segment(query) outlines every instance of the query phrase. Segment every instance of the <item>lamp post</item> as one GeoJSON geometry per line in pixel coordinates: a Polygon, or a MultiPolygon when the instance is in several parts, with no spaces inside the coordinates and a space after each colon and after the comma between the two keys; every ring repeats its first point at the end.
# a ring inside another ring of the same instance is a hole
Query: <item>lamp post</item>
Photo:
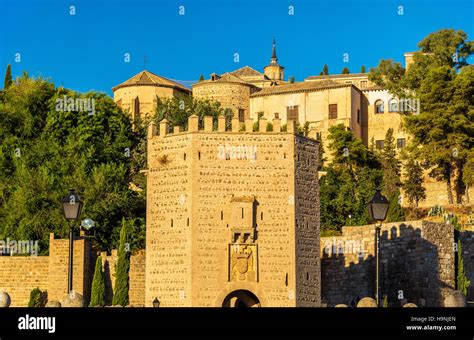
{"type": "Polygon", "coordinates": [[[63,211],[65,217],[68,221],[69,225],[69,256],[68,279],[68,295],[73,289],[73,229],[74,227],[73,222],[81,218],[80,217],[83,205],[83,202],[80,197],[76,193],[74,189],[70,189],[70,193],[61,200],[63,211]]]}
{"type": "Polygon", "coordinates": [[[385,220],[389,206],[388,200],[381,194],[381,190],[377,188],[376,192],[368,204],[369,215],[371,220],[375,221],[375,245],[376,267],[376,290],[375,294],[377,306],[380,306],[380,294],[379,279],[380,271],[379,260],[380,238],[380,232],[383,220],[385,220]]]}
{"type": "Polygon", "coordinates": [[[156,296],[152,303],[154,308],[158,308],[160,306],[160,302],[156,296]]]}

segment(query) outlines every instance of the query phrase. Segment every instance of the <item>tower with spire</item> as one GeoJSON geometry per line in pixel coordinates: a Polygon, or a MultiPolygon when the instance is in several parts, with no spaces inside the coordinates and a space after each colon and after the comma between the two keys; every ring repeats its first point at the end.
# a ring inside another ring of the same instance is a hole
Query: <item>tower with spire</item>
{"type": "Polygon", "coordinates": [[[273,40],[272,51],[272,55],[270,61],[270,63],[264,68],[264,72],[265,76],[274,82],[281,81],[285,80],[284,79],[284,67],[278,64],[278,60],[276,52],[276,43],[274,38],[273,40]]]}

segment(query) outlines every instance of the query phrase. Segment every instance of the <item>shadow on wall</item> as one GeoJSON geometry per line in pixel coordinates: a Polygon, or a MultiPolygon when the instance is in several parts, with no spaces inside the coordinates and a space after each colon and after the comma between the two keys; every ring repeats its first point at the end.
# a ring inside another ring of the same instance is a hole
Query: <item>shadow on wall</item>
{"type": "MultiPolygon", "coordinates": [[[[382,228],[380,238],[380,304],[384,302],[384,296],[387,296],[389,306],[399,306],[411,301],[419,306],[442,306],[441,288],[454,288],[454,258],[452,242],[449,235],[441,235],[444,229],[423,220],[422,225],[424,232],[430,239],[441,240],[435,244],[422,236],[422,230],[403,223],[390,227],[386,225],[382,228]],[[440,256],[442,260],[440,265],[440,256]]],[[[375,297],[376,264],[374,247],[375,243],[375,234],[373,226],[362,226],[366,231],[362,233],[356,231],[352,241],[359,241],[363,250],[353,248],[351,253],[344,244],[351,241],[351,234],[344,231],[343,237],[332,238],[341,241],[340,246],[332,247],[332,253],[324,248],[321,259],[322,281],[322,299],[329,306],[343,303],[350,306],[356,304],[359,299],[367,296],[375,297]]],[[[327,240],[322,240],[322,244],[330,242],[331,238],[327,240]]],[[[349,230],[357,230],[355,226],[349,230]]]]}

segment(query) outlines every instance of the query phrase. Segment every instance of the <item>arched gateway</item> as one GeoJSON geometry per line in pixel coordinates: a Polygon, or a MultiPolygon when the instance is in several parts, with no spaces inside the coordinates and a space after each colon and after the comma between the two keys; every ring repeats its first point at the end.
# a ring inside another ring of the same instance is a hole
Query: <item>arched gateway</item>
{"type": "Polygon", "coordinates": [[[223,302],[222,307],[233,307],[240,308],[257,307],[261,307],[260,302],[256,295],[251,292],[247,290],[235,290],[226,296],[223,302]]]}

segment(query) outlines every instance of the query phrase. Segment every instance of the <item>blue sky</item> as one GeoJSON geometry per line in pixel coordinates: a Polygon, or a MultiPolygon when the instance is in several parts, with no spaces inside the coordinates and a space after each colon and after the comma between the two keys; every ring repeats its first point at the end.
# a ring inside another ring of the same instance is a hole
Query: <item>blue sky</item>
{"type": "Polygon", "coordinates": [[[147,58],[146,70],[179,81],[196,81],[202,73],[206,78],[211,72],[222,73],[248,65],[260,71],[270,61],[272,38],[276,37],[279,62],[285,67],[285,77],[294,75],[298,82],[311,75],[318,75],[324,64],[328,64],[330,73],[339,73],[345,65],[353,72],[359,72],[362,64],[368,68],[377,65],[381,58],[390,58],[402,62],[404,52],[416,50],[416,44],[428,34],[443,28],[463,29],[472,41],[474,34],[474,0],[286,0],[251,1],[221,0],[116,0],[57,0],[0,0],[0,21],[2,25],[0,36],[0,73],[2,80],[7,64],[11,63],[14,77],[25,71],[34,76],[40,75],[51,78],[55,83],[82,92],[94,90],[112,94],[111,88],[144,69],[144,54],[147,58]],[[130,63],[124,62],[124,53],[130,53],[130,63]],[[344,52],[349,54],[349,63],[343,63],[344,52]],[[22,62],[15,62],[15,53],[20,53],[22,62]],[[70,4],[75,6],[75,16],[70,15],[70,4]],[[184,6],[184,15],[179,15],[179,6],[184,6]],[[294,6],[294,15],[289,15],[289,6],[294,6]],[[239,62],[234,61],[234,53],[239,53],[239,62]],[[403,15],[399,15],[399,6],[403,6],[403,15]]]}

